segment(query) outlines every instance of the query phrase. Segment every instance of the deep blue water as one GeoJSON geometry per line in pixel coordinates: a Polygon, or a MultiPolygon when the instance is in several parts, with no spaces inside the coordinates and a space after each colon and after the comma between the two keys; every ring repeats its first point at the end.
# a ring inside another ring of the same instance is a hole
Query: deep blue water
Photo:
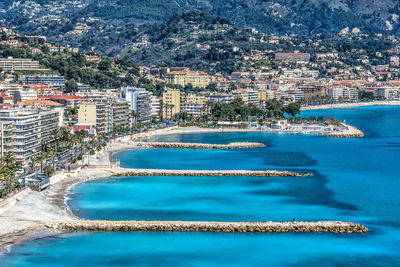
{"type": "Polygon", "coordinates": [[[359,222],[370,228],[371,232],[361,235],[339,234],[253,234],[187,233],[82,233],[32,240],[16,248],[0,262],[6,266],[56,266],[144,265],[219,266],[224,265],[251,266],[270,265],[323,266],[341,265],[356,266],[400,266],[400,107],[370,107],[353,110],[323,110],[303,112],[307,115],[329,115],[354,125],[366,132],[366,137],[359,139],[334,139],[318,136],[283,135],[264,133],[222,133],[162,136],[155,140],[212,143],[227,143],[237,141],[263,142],[268,147],[242,150],[180,150],[164,149],[134,150],[117,153],[123,167],[179,169],[280,169],[310,172],[313,176],[303,178],[217,177],[149,177],[109,178],[76,185],[70,195],[69,205],[77,215],[92,219],[124,220],[128,219],[151,220],[255,221],[328,220],[339,220],[359,222]]]}

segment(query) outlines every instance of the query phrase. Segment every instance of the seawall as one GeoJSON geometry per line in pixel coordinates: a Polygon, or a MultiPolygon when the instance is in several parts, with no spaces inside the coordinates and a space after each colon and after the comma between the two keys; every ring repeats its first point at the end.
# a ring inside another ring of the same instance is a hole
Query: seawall
{"type": "Polygon", "coordinates": [[[232,149],[249,148],[253,148],[264,147],[266,146],[262,143],[241,142],[237,142],[226,144],[216,144],[194,143],[188,143],[168,142],[138,142],[135,144],[139,147],[154,148],[158,148],[181,149],[232,149]]]}
{"type": "Polygon", "coordinates": [[[289,171],[267,170],[258,171],[244,170],[173,170],[151,169],[132,169],[118,168],[113,170],[113,176],[247,176],[270,177],[276,177],[280,176],[285,177],[301,177],[308,176],[311,174],[302,173],[298,173],[289,171]]]}
{"type": "Polygon", "coordinates": [[[351,222],[330,221],[308,222],[194,222],[172,221],[113,221],[79,220],[71,222],[63,222],[47,223],[45,226],[52,230],[77,231],[108,231],[112,232],[121,231],[125,232],[130,231],[161,231],[184,232],[216,232],[261,233],[284,232],[320,232],[343,233],[364,233],[370,230],[363,225],[351,222]]]}

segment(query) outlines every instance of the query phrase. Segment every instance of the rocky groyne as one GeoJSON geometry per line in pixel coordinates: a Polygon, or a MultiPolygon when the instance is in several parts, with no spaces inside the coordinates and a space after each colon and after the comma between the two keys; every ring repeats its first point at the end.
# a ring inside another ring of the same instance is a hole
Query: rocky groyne
{"type": "Polygon", "coordinates": [[[361,138],[365,136],[364,132],[363,132],[355,127],[344,123],[340,123],[342,128],[342,130],[338,131],[330,132],[332,133],[327,134],[327,137],[338,138],[361,138]]]}
{"type": "Polygon", "coordinates": [[[217,144],[195,143],[189,143],[167,142],[136,142],[136,146],[140,147],[151,148],[157,148],[180,149],[230,149],[253,148],[264,147],[266,146],[262,143],[241,142],[237,142],[226,144],[217,144]]]}
{"type": "Polygon", "coordinates": [[[173,170],[151,169],[132,169],[118,168],[113,170],[114,176],[247,176],[270,177],[299,177],[310,176],[306,173],[298,173],[289,171],[267,170],[258,171],[244,170],[173,170]]]}
{"type": "Polygon", "coordinates": [[[161,231],[184,232],[217,232],[260,233],[285,232],[320,232],[343,233],[364,233],[369,230],[363,225],[351,222],[330,221],[308,222],[206,222],[162,221],[103,221],[81,220],[70,222],[65,222],[47,223],[46,226],[51,230],[76,231],[110,231],[114,232],[121,231],[125,232],[132,231],[161,231]]]}

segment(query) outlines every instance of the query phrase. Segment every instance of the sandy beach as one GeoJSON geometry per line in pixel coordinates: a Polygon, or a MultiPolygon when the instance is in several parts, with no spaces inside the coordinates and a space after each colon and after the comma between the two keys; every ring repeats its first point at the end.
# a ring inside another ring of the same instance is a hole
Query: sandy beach
{"type": "Polygon", "coordinates": [[[318,105],[301,107],[301,110],[307,110],[328,109],[342,109],[358,107],[373,106],[400,106],[400,101],[376,101],[372,102],[348,103],[330,104],[318,105]]]}

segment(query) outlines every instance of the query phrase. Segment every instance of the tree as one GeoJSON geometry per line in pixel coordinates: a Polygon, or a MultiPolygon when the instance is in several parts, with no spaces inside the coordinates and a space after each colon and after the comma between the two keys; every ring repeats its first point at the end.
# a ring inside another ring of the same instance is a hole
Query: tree
{"type": "Polygon", "coordinates": [[[300,110],[300,104],[296,103],[290,103],[289,105],[284,108],[284,112],[291,116],[291,117],[295,117],[298,113],[299,115],[301,111],[300,110]]]}
{"type": "Polygon", "coordinates": [[[47,165],[44,167],[43,174],[47,176],[51,176],[54,172],[54,168],[53,168],[49,165],[47,165]]]}
{"type": "Polygon", "coordinates": [[[31,172],[34,173],[36,165],[37,162],[35,157],[32,157],[28,164],[30,169],[31,169],[31,172]]]}
{"type": "Polygon", "coordinates": [[[65,90],[63,90],[67,93],[75,92],[78,91],[78,84],[74,81],[76,80],[67,80],[65,84],[65,90]]]}
{"type": "Polygon", "coordinates": [[[54,171],[55,169],[55,159],[56,159],[58,154],[56,150],[54,151],[49,152],[49,155],[52,160],[52,167],[54,171]]]}
{"type": "Polygon", "coordinates": [[[101,60],[98,64],[98,69],[102,71],[109,71],[109,70],[111,67],[111,61],[108,59],[105,59],[101,60]]]}

